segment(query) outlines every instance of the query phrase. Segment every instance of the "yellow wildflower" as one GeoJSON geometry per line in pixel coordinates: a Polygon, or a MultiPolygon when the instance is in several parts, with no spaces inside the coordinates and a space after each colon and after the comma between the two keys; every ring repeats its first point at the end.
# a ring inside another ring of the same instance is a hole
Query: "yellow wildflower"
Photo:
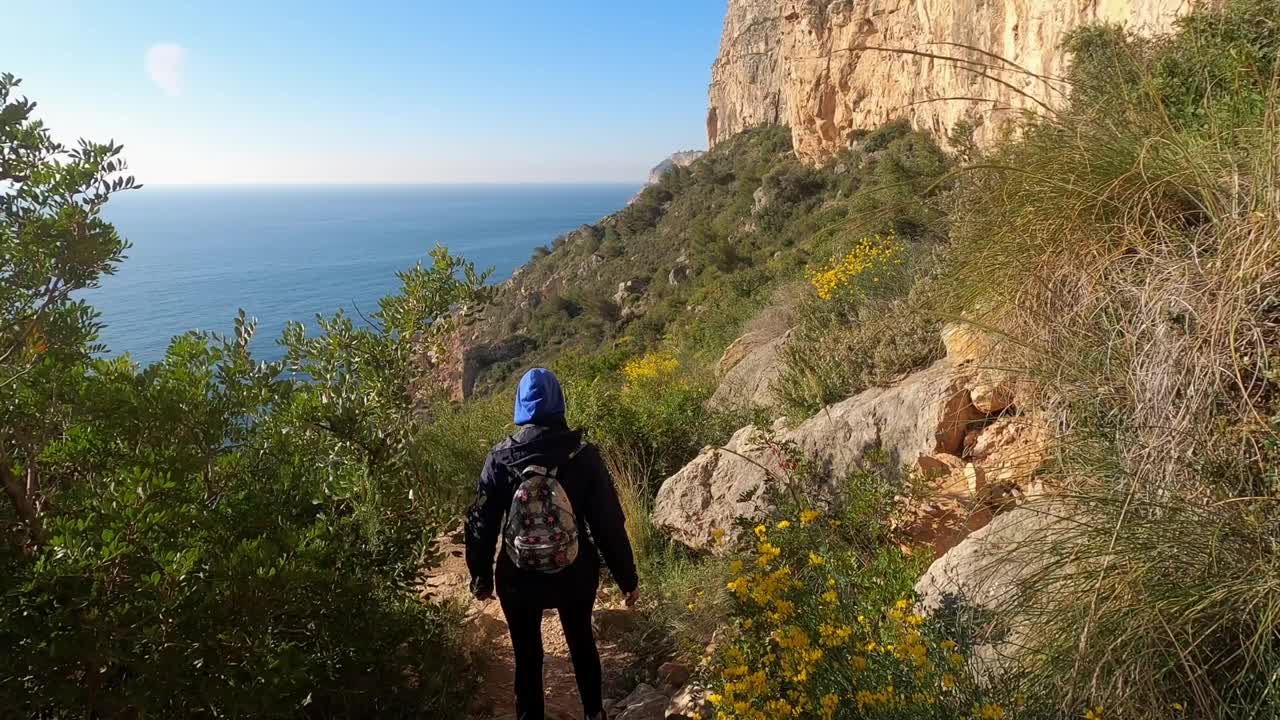
{"type": "Polygon", "coordinates": [[[820,513],[814,510],[805,510],[800,513],[799,519],[802,525],[811,525],[820,515],[820,513]]]}
{"type": "Polygon", "coordinates": [[[777,528],[781,530],[788,529],[791,525],[790,521],[786,520],[783,520],[777,523],[777,528]]]}
{"type": "Polygon", "coordinates": [[[821,716],[823,720],[833,720],[836,711],[839,705],[839,699],[837,695],[833,694],[826,694],[821,701],[821,716]]]}
{"type": "Polygon", "coordinates": [[[813,566],[821,566],[825,564],[825,558],[817,553],[811,552],[809,554],[809,564],[813,566]]]}
{"type": "Polygon", "coordinates": [[[758,556],[757,563],[762,567],[766,566],[780,555],[780,549],[767,541],[763,541],[758,548],[758,556]]]}
{"type": "Polygon", "coordinates": [[[1102,706],[1095,706],[1095,707],[1086,709],[1086,710],[1083,716],[1086,720],[1105,720],[1104,712],[1102,706]]]}
{"type": "MultiPolygon", "coordinates": [[[[810,273],[809,278],[819,297],[824,300],[831,299],[842,289],[869,270],[900,264],[899,256],[903,246],[891,232],[888,236],[875,235],[864,238],[845,256],[833,261],[821,270],[810,273]]],[[[878,274],[872,282],[879,282],[878,274]]]]}
{"type": "Polygon", "coordinates": [[[1002,720],[1005,716],[1005,710],[1001,706],[993,704],[974,705],[974,716],[980,720],[1002,720]]]}
{"type": "Polygon", "coordinates": [[[623,374],[627,383],[633,383],[644,380],[664,377],[674,374],[679,368],[679,363],[671,354],[664,352],[653,352],[630,361],[623,367],[623,374]]]}

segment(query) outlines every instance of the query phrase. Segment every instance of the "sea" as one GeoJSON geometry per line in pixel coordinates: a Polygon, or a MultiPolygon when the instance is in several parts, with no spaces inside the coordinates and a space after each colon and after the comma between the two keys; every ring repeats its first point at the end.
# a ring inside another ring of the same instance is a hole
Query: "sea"
{"type": "Polygon", "coordinates": [[[317,313],[328,315],[341,308],[358,317],[376,311],[378,300],[399,287],[396,273],[428,258],[437,243],[493,272],[492,281],[501,282],[530,257],[534,249],[583,224],[593,222],[623,207],[640,188],[639,184],[492,185],[245,187],[147,187],[113,196],[103,214],[132,245],[116,274],[103,278],[100,286],[81,295],[99,311],[105,327],[100,336],[110,355],[128,354],[141,365],[161,360],[172,337],[191,330],[230,333],[239,308],[259,322],[252,350],[256,358],[273,361],[284,353],[276,342],[287,321],[300,321],[313,333],[317,313]]]}

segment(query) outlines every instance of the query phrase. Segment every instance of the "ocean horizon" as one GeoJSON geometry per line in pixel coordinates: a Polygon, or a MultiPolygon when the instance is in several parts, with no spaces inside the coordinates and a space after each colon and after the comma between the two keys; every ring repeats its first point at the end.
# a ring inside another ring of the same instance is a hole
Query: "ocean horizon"
{"type": "Polygon", "coordinates": [[[352,314],[376,311],[378,299],[398,288],[396,273],[426,259],[438,243],[483,269],[493,267],[493,282],[505,280],[539,247],[572,230],[621,209],[642,186],[638,183],[255,185],[155,185],[113,196],[103,214],[132,245],[115,275],[104,277],[99,288],[80,294],[100,311],[105,327],[100,338],[110,357],[127,353],[143,366],[161,359],[172,337],[193,330],[229,333],[239,308],[258,320],[258,332],[251,347],[258,359],[279,359],[283,350],[275,343],[287,322],[298,321],[314,331],[316,314],[330,314],[341,308],[352,314]]]}

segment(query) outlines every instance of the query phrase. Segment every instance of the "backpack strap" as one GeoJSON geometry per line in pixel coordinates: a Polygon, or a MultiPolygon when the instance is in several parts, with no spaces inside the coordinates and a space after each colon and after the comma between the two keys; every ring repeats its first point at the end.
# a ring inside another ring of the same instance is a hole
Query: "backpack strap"
{"type": "Polygon", "coordinates": [[[580,453],[588,447],[588,443],[583,439],[578,446],[566,458],[563,462],[556,465],[542,465],[532,464],[521,467],[516,463],[503,463],[512,474],[517,477],[523,478],[527,477],[527,472],[531,469],[540,467],[544,469],[547,477],[556,478],[558,471],[563,465],[567,464],[577,457],[580,453]]]}

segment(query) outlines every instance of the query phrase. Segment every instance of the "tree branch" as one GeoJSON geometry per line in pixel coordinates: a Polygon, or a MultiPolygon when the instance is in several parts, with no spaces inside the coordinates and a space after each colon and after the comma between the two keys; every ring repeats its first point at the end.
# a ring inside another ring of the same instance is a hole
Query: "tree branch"
{"type": "Polygon", "coordinates": [[[13,504],[16,514],[28,530],[30,544],[41,545],[46,542],[47,536],[39,513],[34,503],[34,499],[27,491],[26,483],[16,475],[11,464],[7,458],[0,457],[0,483],[13,504]]]}

